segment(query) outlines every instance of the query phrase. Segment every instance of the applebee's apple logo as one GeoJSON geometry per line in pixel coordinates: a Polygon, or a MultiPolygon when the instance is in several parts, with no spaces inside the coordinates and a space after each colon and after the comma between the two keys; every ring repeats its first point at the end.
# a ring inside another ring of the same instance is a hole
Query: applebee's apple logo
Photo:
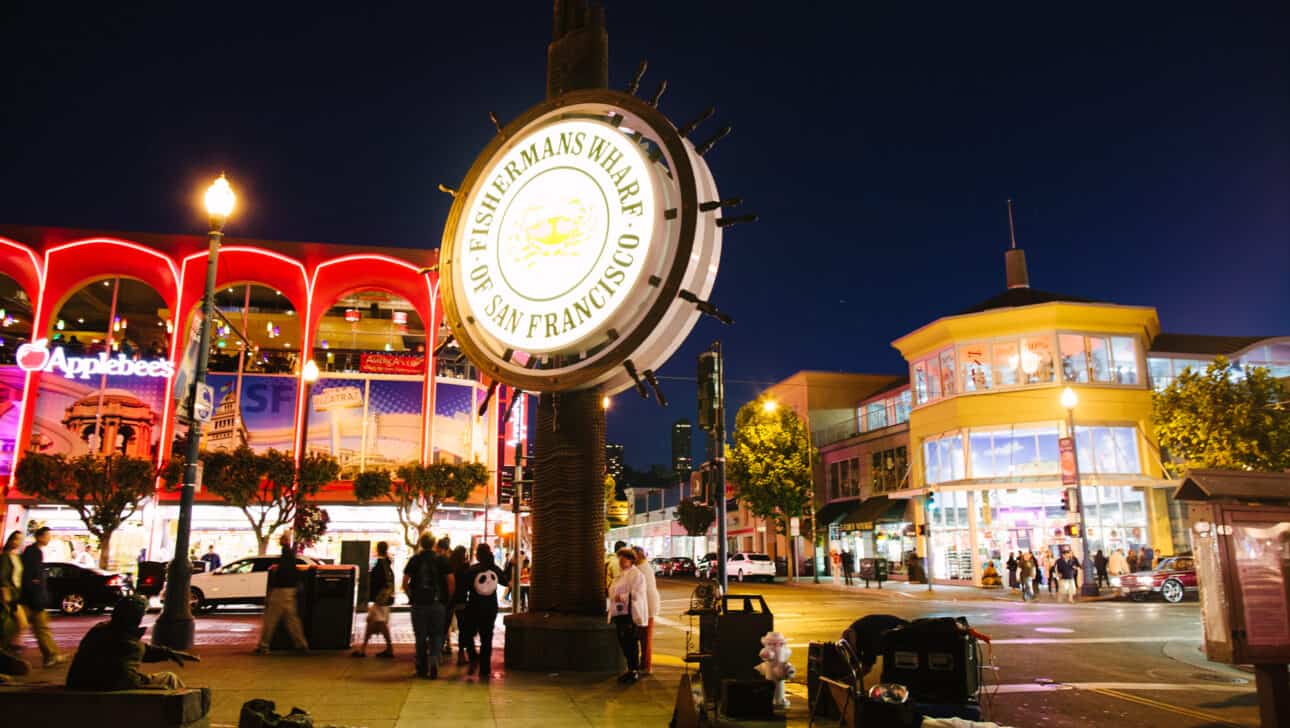
{"type": "Polygon", "coordinates": [[[169,377],[174,375],[174,366],[170,361],[163,359],[147,361],[130,359],[124,354],[119,354],[114,358],[104,351],[93,357],[75,356],[67,357],[62,346],[51,350],[47,347],[47,339],[39,339],[20,346],[17,352],[17,363],[25,371],[49,371],[60,370],[67,379],[87,379],[96,375],[110,375],[169,377]]]}

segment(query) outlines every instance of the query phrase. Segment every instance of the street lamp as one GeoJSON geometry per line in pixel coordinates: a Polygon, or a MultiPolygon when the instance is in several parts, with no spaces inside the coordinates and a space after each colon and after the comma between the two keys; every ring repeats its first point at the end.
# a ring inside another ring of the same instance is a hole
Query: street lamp
{"type": "Polygon", "coordinates": [[[603,396],[601,400],[602,409],[606,411],[610,409],[611,405],[611,398],[608,396],[603,396]]]}
{"type": "Polygon", "coordinates": [[[218,257],[225,224],[235,205],[236,197],[225,176],[221,174],[208,189],[205,195],[205,206],[209,216],[208,255],[198,353],[191,389],[182,395],[187,398],[189,422],[186,447],[186,466],[181,495],[179,518],[175,545],[167,574],[163,609],[152,629],[154,644],[182,650],[191,648],[194,640],[194,624],[189,597],[190,589],[191,565],[188,556],[193,503],[199,472],[201,425],[195,418],[198,392],[204,386],[208,361],[211,320],[214,315],[214,298],[218,257]]]}
{"type": "Polygon", "coordinates": [[[779,405],[777,401],[767,397],[762,404],[762,409],[764,413],[771,414],[777,411],[779,405]]]}
{"type": "Polygon", "coordinates": [[[1074,481],[1078,510],[1080,535],[1084,559],[1083,578],[1081,589],[1081,595],[1096,597],[1100,595],[1094,563],[1090,549],[1086,524],[1086,513],[1078,461],[1078,454],[1074,423],[1074,409],[1078,403],[1078,396],[1071,387],[1066,387],[1061,394],[1060,403],[1067,412],[1068,435],[1071,439],[1071,447],[1074,454],[1074,481]]]}

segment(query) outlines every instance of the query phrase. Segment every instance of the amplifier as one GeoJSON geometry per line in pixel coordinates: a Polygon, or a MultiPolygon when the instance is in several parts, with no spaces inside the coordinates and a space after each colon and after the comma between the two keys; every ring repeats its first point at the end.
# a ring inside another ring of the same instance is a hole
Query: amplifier
{"type": "Polygon", "coordinates": [[[721,685],[721,708],[724,715],[729,718],[741,720],[765,720],[774,718],[773,703],[775,683],[764,679],[752,680],[739,680],[725,679],[721,685]]]}
{"type": "Polygon", "coordinates": [[[815,717],[841,718],[839,709],[826,687],[821,685],[820,678],[827,677],[841,681],[850,682],[851,672],[845,657],[833,642],[810,642],[808,648],[808,706],[814,706],[815,717]]]}
{"type": "Polygon", "coordinates": [[[979,688],[979,666],[976,640],[968,633],[966,619],[938,618],[916,620],[908,625],[888,631],[883,640],[883,682],[905,685],[910,690],[910,699],[919,703],[961,704],[976,701],[979,688]]]}

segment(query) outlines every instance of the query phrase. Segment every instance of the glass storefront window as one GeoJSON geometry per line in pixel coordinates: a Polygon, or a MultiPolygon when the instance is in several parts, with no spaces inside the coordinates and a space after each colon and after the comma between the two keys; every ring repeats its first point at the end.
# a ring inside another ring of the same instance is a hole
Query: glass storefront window
{"type": "Polygon", "coordinates": [[[1135,385],[1139,383],[1137,349],[1134,338],[1129,337],[1111,337],[1112,357],[1114,364],[1114,381],[1119,384],[1135,385]]]}
{"type": "Polygon", "coordinates": [[[912,408],[910,391],[906,387],[895,400],[895,406],[896,424],[908,422],[912,408]]]}
{"type": "MultiPolygon", "coordinates": [[[[218,289],[214,300],[219,314],[212,323],[209,371],[216,373],[237,373],[292,374],[296,372],[301,342],[301,323],[289,299],[272,288],[250,283],[218,289]]],[[[196,304],[191,312],[198,313],[202,305],[196,304]]]]}
{"type": "Polygon", "coordinates": [[[967,392],[985,391],[991,388],[992,373],[989,354],[990,349],[989,344],[978,342],[959,346],[959,367],[962,378],[962,391],[967,392]]]}
{"type": "Polygon", "coordinates": [[[884,401],[881,400],[867,404],[865,414],[866,418],[865,425],[865,431],[879,429],[888,426],[887,410],[884,401]]]}
{"type": "Polygon", "coordinates": [[[416,310],[407,300],[382,291],[365,290],[349,294],[337,301],[324,313],[314,339],[314,358],[324,372],[378,373],[407,375],[425,373],[427,331],[416,310]]]}
{"type": "Polygon", "coordinates": [[[964,479],[965,471],[963,435],[957,434],[950,436],[924,441],[925,481],[930,484],[964,479]]]}
{"type": "Polygon", "coordinates": [[[1055,377],[1053,347],[1051,335],[1047,336],[1030,336],[1022,339],[1021,366],[1025,384],[1040,384],[1053,382],[1055,377]]]}
{"type": "Polygon", "coordinates": [[[1078,462],[1081,473],[1133,474],[1142,473],[1138,450],[1136,427],[1086,427],[1076,426],[1076,438],[1078,462]]]}
{"type": "Polygon", "coordinates": [[[1067,382],[1088,382],[1088,370],[1086,357],[1084,337],[1080,335],[1062,334],[1059,338],[1059,346],[1062,359],[1063,373],[1063,380],[1067,382]]]}
{"type": "Polygon", "coordinates": [[[913,383],[918,404],[923,404],[929,401],[930,397],[929,381],[926,369],[926,362],[919,361],[914,363],[913,372],[913,383]]]}
{"type": "Polygon", "coordinates": [[[1148,369],[1152,387],[1158,391],[1166,388],[1173,382],[1172,360],[1167,358],[1148,358],[1148,369]]]}
{"type": "Polygon", "coordinates": [[[940,360],[938,356],[933,356],[926,361],[928,382],[929,382],[929,400],[935,400],[940,398],[942,393],[941,384],[941,377],[940,360]]]}
{"type": "Polygon", "coordinates": [[[1018,353],[1019,349],[1017,341],[993,343],[993,356],[994,380],[999,387],[1012,386],[1019,383],[1018,373],[1020,362],[1018,353]]]}
{"type": "Polygon", "coordinates": [[[1110,355],[1107,338],[1091,336],[1087,339],[1088,349],[1088,359],[1090,367],[1092,381],[1099,382],[1112,382],[1110,355]]]}
{"type": "Polygon", "coordinates": [[[956,391],[955,383],[956,379],[955,370],[955,359],[953,347],[945,350],[940,353],[940,366],[942,387],[941,388],[943,396],[948,397],[953,396],[956,391]]]}
{"type": "Polygon", "coordinates": [[[970,466],[968,476],[974,478],[998,478],[1020,476],[1047,475],[1059,472],[1058,447],[1058,432],[1055,424],[992,429],[972,429],[969,435],[970,466]]]}

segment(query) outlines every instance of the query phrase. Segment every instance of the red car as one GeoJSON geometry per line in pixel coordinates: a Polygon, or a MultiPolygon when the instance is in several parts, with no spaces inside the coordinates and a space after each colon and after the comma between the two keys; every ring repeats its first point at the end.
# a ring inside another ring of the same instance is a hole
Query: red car
{"type": "Polygon", "coordinates": [[[1182,601],[1187,593],[1197,591],[1198,586],[1194,562],[1191,556],[1164,557],[1153,571],[1131,573],[1119,577],[1120,591],[1136,601],[1143,601],[1153,593],[1159,593],[1168,603],[1177,603],[1182,601]]]}
{"type": "Polygon", "coordinates": [[[668,571],[669,576],[674,576],[695,577],[697,574],[697,567],[692,559],[685,557],[672,557],[668,571]]]}

